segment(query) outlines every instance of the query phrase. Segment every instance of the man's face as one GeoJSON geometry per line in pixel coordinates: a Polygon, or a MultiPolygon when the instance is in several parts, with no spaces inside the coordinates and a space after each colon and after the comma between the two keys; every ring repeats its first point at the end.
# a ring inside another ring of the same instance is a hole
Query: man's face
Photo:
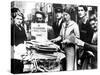
{"type": "Polygon", "coordinates": [[[97,31],[97,22],[93,20],[91,21],[90,22],[91,28],[95,31],[97,31]]]}
{"type": "Polygon", "coordinates": [[[37,23],[41,23],[43,20],[43,16],[40,14],[36,14],[36,21],[37,23]]]}
{"type": "Polygon", "coordinates": [[[14,20],[15,22],[15,24],[20,25],[22,24],[22,19],[23,21],[22,16],[17,15],[14,20]]]}
{"type": "Polygon", "coordinates": [[[81,18],[85,16],[86,14],[86,12],[83,7],[78,7],[78,16],[81,18]]]}
{"type": "Polygon", "coordinates": [[[61,12],[57,12],[56,14],[56,18],[59,19],[62,17],[62,13],[61,12]]]}

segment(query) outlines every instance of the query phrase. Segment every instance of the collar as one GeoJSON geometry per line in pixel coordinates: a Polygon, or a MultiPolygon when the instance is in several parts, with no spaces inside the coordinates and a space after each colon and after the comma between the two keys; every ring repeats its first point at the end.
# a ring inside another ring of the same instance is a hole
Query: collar
{"type": "Polygon", "coordinates": [[[19,30],[22,30],[22,25],[16,25],[16,28],[17,26],[19,30]]]}
{"type": "Polygon", "coordinates": [[[81,20],[82,23],[86,24],[86,23],[88,19],[87,15],[86,17],[85,15],[81,20]]]}
{"type": "Polygon", "coordinates": [[[58,19],[58,25],[60,25],[62,21],[62,17],[59,21],[58,19]]]}
{"type": "Polygon", "coordinates": [[[74,21],[70,20],[67,24],[65,21],[65,28],[67,28],[71,26],[75,23],[74,21]]]}

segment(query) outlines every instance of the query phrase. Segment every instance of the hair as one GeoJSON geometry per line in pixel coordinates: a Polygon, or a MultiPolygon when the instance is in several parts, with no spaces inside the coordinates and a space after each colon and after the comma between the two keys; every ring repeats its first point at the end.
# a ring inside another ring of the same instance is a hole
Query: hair
{"type": "Polygon", "coordinates": [[[87,11],[87,6],[83,5],[79,5],[78,7],[84,7],[82,8],[86,11],[85,12],[87,11]]]}
{"type": "Polygon", "coordinates": [[[64,12],[63,15],[69,15],[70,20],[71,18],[71,16],[69,12],[64,12]]]}
{"type": "Polygon", "coordinates": [[[68,14],[70,18],[71,19],[72,19],[71,12],[65,9],[64,10],[63,15],[66,14],[68,14]]]}
{"type": "Polygon", "coordinates": [[[35,11],[35,17],[36,19],[36,14],[41,14],[44,20],[46,18],[45,14],[42,12],[37,11],[36,13],[35,11]]]}
{"type": "Polygon", "coordinates": [[[89,22],[93,21],[97,21],[97,18],[95,14],[94,14],[90,16],[89,22]]]}
{"type": "Polygon", "coordinates": [[[19,12],[21,11],[17,8],[11,8],[11,16],[13,19],[17,16],[18,12],[19,12]]]}
{"type": "MultiPolygon", "coordinates": [[[[11,20],[14,21],[14,20],[16,17],[17,16],[21,16],[23,21],[21,22],[24,23],[24,16],[20,11],[18,8],[11,8],[11,20]]],[[[13,23],[15,22],[11,22],[13,23]]]]}

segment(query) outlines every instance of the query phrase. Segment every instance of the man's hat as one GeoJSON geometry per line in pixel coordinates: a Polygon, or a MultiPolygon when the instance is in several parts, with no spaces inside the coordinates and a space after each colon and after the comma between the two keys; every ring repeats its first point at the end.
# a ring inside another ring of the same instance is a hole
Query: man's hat
{"type": "Polygon", "coordinates": [[[63,9],[59,7],[55,8],[55,13],[60,12],[62,13],[63,11],[63,9]]]}

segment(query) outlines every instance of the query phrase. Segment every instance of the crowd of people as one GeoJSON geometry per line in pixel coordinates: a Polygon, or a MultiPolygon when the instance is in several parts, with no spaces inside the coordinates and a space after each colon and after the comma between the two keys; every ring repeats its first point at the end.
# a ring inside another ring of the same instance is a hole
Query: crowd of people
{"type": "MultiPolygon", "coordinates": [[[[85,5],[81,5],[77,7],[78,22],[75,22],[75,21],[71,19],[71,13],[68,12],[61,8],[56,8],[55,10],[56,18],[56,22],[54,22],[52,26],[48,25],[47,27],[48,33],[48,40],[56,44],[60,47],[62,53],[64,53],[66,57],[63,59],[61,61],[62,70],[64,71],[71,70],[75,70],[75,67],[77,70],[88,69],[96,69],[97,67],[97,29],[98,31],[97,26],[98,24],[97,15],[98,14],[94,13],[89,17],[87,15],[87,10],[88,10],[86,6],[85,5]]],[[[11,11],[11,41],[12,51],[14,55],[11,59],[11,72],[14,73],[22,73],[23,71],[23,62],[21,58],[20,51],[19,52],[20,57],[17,57],[15,56],[17,51],[13,49],[15,47],[20,45],[24,47],[24,41],[30,40],[35,38],[31,37],[31,34],[28,35],[27,30],[27,26],[25,24],[24,18],[24,14],[22,14],[18,8],[12,8],[11,11]]],[[[35,23],[45,23],[45,17],[46,19],[45,13],[41,12],[42,11],[38,11],[36,12],[35,13],[35,23]]],[[[18,56],[18,53],[17,54],[18,56]]]]}

